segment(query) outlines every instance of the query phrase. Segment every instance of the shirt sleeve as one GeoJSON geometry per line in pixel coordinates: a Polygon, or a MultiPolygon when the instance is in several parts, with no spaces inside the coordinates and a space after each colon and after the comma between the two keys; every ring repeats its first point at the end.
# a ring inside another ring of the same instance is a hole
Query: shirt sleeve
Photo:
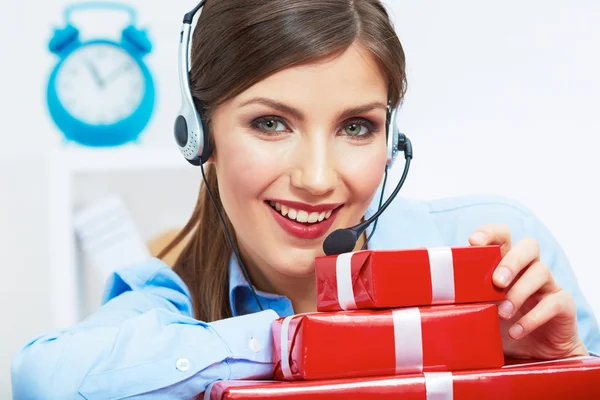
{"type": "Polygon", "coordinates": [[[272,377],[272,349],[271,324],[278,316],[273,310],[207,323],[194,319],[189,293],[183,281],[165,264],[158,260],[153,260],[115,273],[109,281],[102,307],[85,320],[67,329],[47,333],[33,339],[13,358],[12,371],[13,399],[43,398],[48,399],[117,399],[138,397],[168,399],[191,398],[200,393],[212,382],[222,379],[253,379],[272,377]]]}

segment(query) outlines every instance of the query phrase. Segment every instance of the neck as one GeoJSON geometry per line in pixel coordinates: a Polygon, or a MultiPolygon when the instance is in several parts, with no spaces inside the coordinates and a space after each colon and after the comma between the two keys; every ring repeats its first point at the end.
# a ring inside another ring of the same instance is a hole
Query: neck
{"type": "Polygon", "coordinates": [[[280,279],[276,282],[278,294],[285,296],[290,300],[295,314],[312,312],[316,312],[317,308],[317,298],[315,276],[313,275],[310,277],[284,277],[284,279],[280,279]]]}
{"type": "MultiPolygon", "coordinates": [[[[367,236],[365,231],[358,239],[358,240],[355,246],[354,251],[360,251],[363,245],[366,241],[367,236]]],[[[367,248],[368,250],[368,245],[367,248]]]]}
{"type": "Polygon", "coordinates": [[[259,291],[287,297],[292,304],[294,313],[316,312],[316,282],[314,272],[309,275],[302,276],[288,275],[280,273],[277,269],[271,267],[259,268],[258,265],[265,267],[269,264],[261,258],[259,254],[251,254],[245,251],[244,246],[240,244],[241,256],[253,286],[259,291]]]}
{"type": "MultiPolygon", "coordinates": [[[[267,265],[265,261],[261,259],[258,254],[252,254],[252,257],[240,244],[241,256],[249,276],[254,287],[263,292],[275,294],[287,297],[291,302],[295,314],[312,312],[316,312],[317,308],[316,278],[314,272],[307,276],[292,276],[279,273],[275,268],[258,268],[258,262],[261,265],[267,265]]],[[[366,232],[360,237],[353,251],[359,251],[366,240],[366,232]]]]}

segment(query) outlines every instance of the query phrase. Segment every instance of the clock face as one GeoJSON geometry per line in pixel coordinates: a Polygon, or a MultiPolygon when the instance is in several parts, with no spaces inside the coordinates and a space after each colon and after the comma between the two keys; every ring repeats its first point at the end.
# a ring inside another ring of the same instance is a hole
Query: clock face
{"type": "Polygon", "coordinates": [[[56,91],[59,100],[70,114],[79,120],[92,125],[104,125],[113,124],[131,115],[141,103],[145,89],[143,73],[136,61],[125,51],[114,45],[97,43],[86,45],[69,55],[64,61],[57,76],[56,85],[56,91]]]}

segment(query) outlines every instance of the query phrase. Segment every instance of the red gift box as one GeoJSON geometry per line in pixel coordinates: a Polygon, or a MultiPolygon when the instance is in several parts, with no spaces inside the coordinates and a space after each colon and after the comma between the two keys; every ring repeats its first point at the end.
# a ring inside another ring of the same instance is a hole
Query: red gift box
{"type": "Polygon", "coordinates": [[[218,381],[197,398],[197,400],[234,400],[266,398],[300,400],[323,400],[328,399],[359,400],[375,398],[382,400],[471,400],[497,399],[528,400],[538,399],[551,400],[585,400],[600,399],[600,358],[592,357],[579,357],[574,359],[506,366],[498,369],[456,372],[441,372],[407,375],[403,376],[293,382],[273,381],[218,381]]]}
{"type": "Polygon", "coordinates": [[[331,311],[361,309],[382,309],[431,305],[488,302],[499,301],[505,299],[505,292],[494,285],[492,279],[493,272],[501,259],[500,247],[495,245],[478,247],[442,247],[387,251],[361,251],[333,256],[319,257],[315,259],[315,267],[317,287],[317,311],[331,311]]]}
{"type": "Polygon", "coordinates": [[[273,324],[273,347],[274,375],[276,380],[307,380],[352,377],[380,376],[397,374],[499,367],[504,365],[504,360],[497,308],[496,304],[470,304],[406,308],[390,310],[360,310],[324,313],[308,313],[277,319],[273,324]]]}

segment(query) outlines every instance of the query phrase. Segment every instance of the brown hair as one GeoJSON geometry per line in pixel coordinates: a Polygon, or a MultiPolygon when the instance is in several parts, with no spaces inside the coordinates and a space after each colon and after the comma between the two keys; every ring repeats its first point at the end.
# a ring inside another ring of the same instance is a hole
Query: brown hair
{"type": "MultiPolygon", "coordinates": [[[[347,49],[356,41],[371,54],[378,64],[389,85],[389,100],[392,106],[398,106],[404,97],[406,82],[404,52],[384,6],[376,0],[208,0],[199,18],[192,39],[190,80],[192,93],[197,107],[209,126],[212,114],[217,106],[237,95],[268,76],[286,67],[302,64],[321,57],[334,55],[347,49]]],[[[232,316],[228,294],[228,264],[232,253],[219,219],[206,189],[203,185],[194,211],[189,221],[175,239],[159,255],[160,259],[190,234],[190,238],[174,265],[174,270],[183,280],[191,292],[196,319],[208,322],[232,316]]],[[[235,233],[220,200],[218,183],[213,164],[206,164],[207,185],[213,193],[236,245],[235,233]]]]}

